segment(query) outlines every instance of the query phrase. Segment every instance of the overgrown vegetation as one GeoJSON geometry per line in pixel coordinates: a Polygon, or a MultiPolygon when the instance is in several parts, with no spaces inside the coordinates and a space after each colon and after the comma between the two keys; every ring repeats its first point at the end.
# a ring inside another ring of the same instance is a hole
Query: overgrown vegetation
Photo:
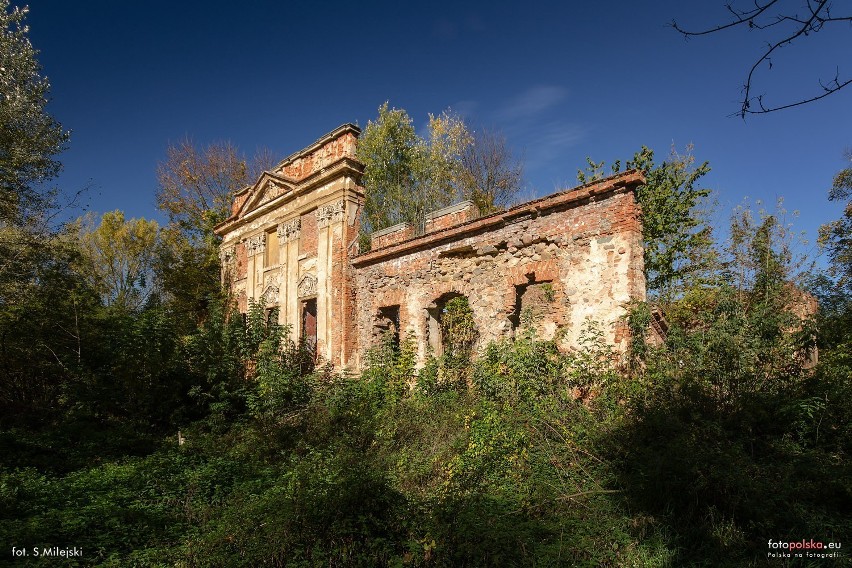
{"type": "MultiPolygon", "coordinates": [[[[50,428],[36,429],[6,423],[3,434],[11,461],[2,469],[0,533],[5,541],[31,546],[50,541],[84,548],[84,562],[111,565],[499,566],[743,564],[762,558],[769,538],[795,540],[805,534],[840,542],[850,529],[848,360],[807,372],[795,355],[800,346],[782,314],[767,323],[761,301],[724,287],[713,294],[713,315],[676,320],[665,347],[647,347],[632,374],[618,368],[594,325],[588,327],[583,351],[561,354],[553,343],[529,337],[490,347],[468,366],[471,383],[456,381],[459,351],[415,371],[412,345],[384,343],[371,352],[369,366],[359,378],[310,367],[311,356],[254,305],[245,321],[217,310],[181,348],[188,372],[196,377],[193,404],[202,419],[186,417],[159,431],[125,432],[122,438],[137,449],[117,448],[122,419],[112,423],[99,442],[68,447],[60,460],[49,448],[68,444],[72,423],[78,436],[94,436],[70,407],[50,428]],[[181,423],[184,442],[179,445],[175,427],[181,423]]],[[[85,406],[95,410],[103,402],[93,397],[85,406]]]]}
{"type": "MultiPolygon", "coordinates": [[[[165,231],[109,213],[98,229],[33,230],[33,217],[18,216],[26,171],[13,184],[3,184],[2,235],[32,235],[32,244],[3,259],[0,275],[0,541],[7,543],[0,562],[39,566],[32,549],[77,547],[83,553],[69,564],[119,566],[609,566],[760,565],[766,557],[768,540],[841,542],[851,533],[852,305],[849,286],[848,223],[837,222],[824,231],[834,271],[814,277],[811,286],[823,309],[815,319],[800,307],[808,300],[792,284],[795,262],[778,215],[735,214],[728,246],[712,244],[698,223],[676,239],[680,256],[659,264],[669,328],[664,342],[645,336],[656,311],[645,302],[631,305],[625,321],[634,334],[624,358],[611,351],[602,328],[589,321],[576,351],[562,353],[527,324],[515,340],[473,351],[477,332],[466,298],[451,298],[442,309],[443,353],[418,370],[413,344],[390,336],[372,350],[359,377],[315,363],[314,354],[260,305],[252,304],[244,318],[218,290],[217,263],[207,215],[178,216],[165,231]],[[25,558],[7,555],[11,547],[30,552],[25,558]],[[815,343],[821,349],[816,367],[811,356],[815,343]],[[702,254],[689,254],[692,241],[702,254]]],[[[646,189],[646,195],[672,194],[692,220],[694,204],[680,185],[646,189]]],[[[0,0],[5,34],[21,40],[21,12],[13,12],[0,0]]],[[[52,172],[54,143],[38,163],[52,172]]],[[[847,199],[843,173],[832,196],[847,199]]]]}

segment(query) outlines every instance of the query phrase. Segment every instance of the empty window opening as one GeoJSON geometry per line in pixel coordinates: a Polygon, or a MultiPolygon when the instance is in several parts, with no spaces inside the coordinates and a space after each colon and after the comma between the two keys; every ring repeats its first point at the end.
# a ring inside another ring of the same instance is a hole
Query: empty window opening
{"type": "Polygon", "coordinates": [[[312,349],[316,348],[317,340],[317,303],[315,298],[302,302],[302,318],[301,337],[307,345],[312,349]]]}
{"type": "Polygon", "coordinates": [[[513,331],[517,337],[519,331],[532,333],[541,340],[550,332],[553,324],[550,320],[554,311],[555,293],[551,280],[542,282],[530,282],[515,286],[515,298],[514,309],[508,318],[511,324],[513,331]]]}
{"type": "Polygon", "coordinates": [[[277,230],[273,230],[266,233],[266,240],[264,264],[265,267],[274,266],[279,264],[279,243],[277,230]]]}
{"type": "Polygon", "coordinates": [[[448,293],[440,297],[427,308],[427,335],[429,347],[435,356],[461,356],[465,357],[470,355],[477,337],[472,310],[466,296],[456,293],[448,293]]]}
{"type": "Polygon", "coordinates": [[[265,309],[265,318],[267,327],[271,327],[278,324],[278,317],[279,311],[277,307],[269,307],[265,309]]]}
{"type": "Polygon", "coordinates": [[[377,340],[381,341],[385,338],[389,338],[394,349],[398,349],[400,345],[400,305],[396,305],[379,308],[374,331],[377,340]]]}

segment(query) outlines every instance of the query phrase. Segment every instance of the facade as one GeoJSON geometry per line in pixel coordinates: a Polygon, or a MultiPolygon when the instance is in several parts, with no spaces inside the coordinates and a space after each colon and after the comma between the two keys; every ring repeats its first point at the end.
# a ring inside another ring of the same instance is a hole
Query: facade
{"type": "Polygon", "coordinates": [[[229,285],[243,312],[251,299],[278,310],[279,322],[290,326],[293,333],[315,342],[318,355],[338,367],[360,368],[366,351],[389,329],[399,338],[414,340],[421,364],[430,355],[442,352],[441,315],[445,303],[454,296],[466,295],[473,312],[480,347],[532,327],[538,338],[557,339],[563,348],[575,347],[588,320],[601,324],[606,340],[618,348],[626,347],[625,303],[645,298],[641,228],[634,190],[645,181],[639,172],[627,172],[479,218],[473,205],[467,201],[429,214],[423,235],[415,235],[412,226],[400,225],[372,234],[370,252],[358,253],[358,238],[363,189],[358,185],[363,166],[354,158],[359,128],[347,123],[290,157],[236,195],[231,216],[215,229],[223,239],[221,250],[223,282],[229,285]]]}

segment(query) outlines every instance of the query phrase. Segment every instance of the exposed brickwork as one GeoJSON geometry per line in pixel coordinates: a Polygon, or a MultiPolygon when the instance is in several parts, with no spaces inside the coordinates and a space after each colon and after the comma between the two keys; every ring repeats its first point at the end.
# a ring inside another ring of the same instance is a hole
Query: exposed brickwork
{"type": "Polygon", "coordinates": [[[330,163],[345,157],[354,157],[355,153],[356,136],[350,132],[328,141],[311,150],[306,155],[301,153],[284,161],[277,169],[280,174],[297,181],[301,180],[315,173],[330,163]]]}
{"type": "Polygon", "coordinates": [[[387,247],[395,244],[400,243],[413,237],[414,233],[413,227],[409,224],[405,223],[391,227],[382,231],[376,232],[371,235],[371,249],[374,250],[387,247]]]}
{"type": "Polygon", "coordinates": [[[554,196],[499,214],[454,226],[354,258],[354,279],[357,302],[359,349],[363,352],[375,339],[376,318],[383,307],[399,305],[401,336],[416,339],[422,359],[428,354],[428,307],[447,294],[463,294],[469,300],[479,332],[479,347],[493,340],[513,336],[524,328],[522,313],[530,307],[530,325],[541,338],[559,337],[564,347],[574,347],[588,319],[603,324],[608,341],[617,346],[624,338],[620,323],[626,301],[645,298],[638,207],[631,189],[642,182],[638,174],[629,174],[554,196]]]}
{"type": "Polygon", "coordinates": [[[236,196],[232,205],[231,212],[232,210],[232,215],[236,215],[242,207],[248,198],[250,192],[246,191],[241,193],[236,196]]]}
{"type": "Polygon", "coordinates": [[[449,207],[435,212],[428,216],[425,223],[425,233],[430,233],[456,226],[478,217],[478,211],[475,205],[471,202],[464,202],[458,205],[449,207]]]}
{"type": "Polygon", "coordinates": [[[299,242],[299,255],[305,254],[309,256],[316,256],[317,252],[317,225],[316,212],[312,211],[301,216],[301,232],[299,242]]]}

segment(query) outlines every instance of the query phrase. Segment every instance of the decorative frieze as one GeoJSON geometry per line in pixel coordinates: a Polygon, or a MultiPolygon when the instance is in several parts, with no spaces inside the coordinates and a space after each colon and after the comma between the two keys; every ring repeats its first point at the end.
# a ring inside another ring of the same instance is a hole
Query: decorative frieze
{"type": "Polygon", "coordinates": [[[311,274],[305,274],[298,283],[297,290],[297,294],[299,298],[317,295],[317,277],[311,274]]]}
{"type": "Polygon", "coordinates": [[[251,256],[265,252],[266,237],[266,233],[261,233],[246,239],[246,246],[247,254],[251,256]]]}
{"type": "Polygon", "coordinates": [[[272,200],[287,192],[287,188],[276,182],[272,180],[269,180],[266,185],[263,200],[264,203],[272,200]]]}
{"type": "Polygon", "coordinates": [[[316,214],[317,222],[318,227],[326,227],[333,222],[340,222],[343,218],[345,207],[345,202],[342,200],[324,205],[318,207],[316,214]]]}
{"type": "Polygon", "coordinates": [[[277,230],[278,237],[281,242],[290,242],[298,239],[300,235],[301,223],[301,218],[296,218],[278,225],[277,230]]]}
{"type": "Polygon", "coordinates": [[[279,288],[275,286],[271,286],[267,287],[262,296],[263,303],[268,306],[278,303],[279,288]]]}
{"type": "Polygon", "coordinates": [[[267,274],[264,279],[264,291],[261,297],[266,306],[277,304],[280,290],[281,278],[281,274],[267,274]]]}

